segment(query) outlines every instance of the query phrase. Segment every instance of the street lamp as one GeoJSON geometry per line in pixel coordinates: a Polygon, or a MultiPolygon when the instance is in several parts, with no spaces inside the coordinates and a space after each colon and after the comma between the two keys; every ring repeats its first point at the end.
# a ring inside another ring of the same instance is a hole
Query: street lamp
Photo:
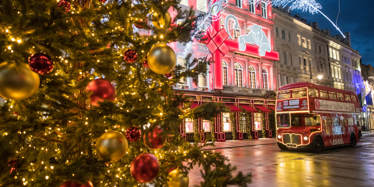
{"type": "Polygon", "coordinates": [[[320,82],[323,78],[323,74],[318,74],[317,77],[317,78],[320,82]]]}

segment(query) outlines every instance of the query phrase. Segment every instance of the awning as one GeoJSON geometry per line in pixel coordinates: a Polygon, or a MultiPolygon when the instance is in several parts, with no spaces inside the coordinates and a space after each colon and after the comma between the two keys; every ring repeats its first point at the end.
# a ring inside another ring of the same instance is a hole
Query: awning
{"type": "Polygon", "coordinates": [[[268,113],[266,112],[271,112],[271,110],[270,110],[264,106],[260,105],[255,105],[255,107],[263,112],[268,113]]]}
{"type": "Polygon", "coordinates": [[[241,111],[238,107],[233,104],[225,104],[227,105],[225,106],[229,108],[231,112],[237,112],[241,111]]]}
{"type": "Polygon", "coordinates": [[[274,105],[270,105],[267,107],[273,111],[275,111],[275,106],[274,105]]]}
{"type": "Polygon", "coordinates": [[[240,105],[241,108],[249,112],[256,112],[256,109],[248,105],[240,105]]]}
{"type": "Polygon", "coordinates": [[[191,104],[191,109],[197,108],[199,105],[198,103],[194,102],[191,104]]]}

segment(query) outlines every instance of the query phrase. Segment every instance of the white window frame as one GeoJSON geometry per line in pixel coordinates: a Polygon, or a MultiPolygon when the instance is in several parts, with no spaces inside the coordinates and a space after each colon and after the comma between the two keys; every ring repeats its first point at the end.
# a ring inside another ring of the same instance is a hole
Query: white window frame
{"type": "Polygon", "coordinates": [[[222,71],[223,85],[228,85],[228,65],[224,60],[222,63],[222,71]]]}
{"type": "Polygon", "coordinates": [[[236,0],[236,5],[238,8],[242,8],[243,5],[242,0],[236,0]]]}
{"type": "Polygon", "coordinates": [[[243,70],[242,66],[238,63],[235,63],[234,66],[234,75],[235,85],[238,87],[243,87],[243,70]]]}
{"type": "Polygon", "coordinates": [[[261,9],[262,17],[266,19],[268,18],[267,12],[267,8],[268,4],[265,2],[261,2],[261,9]]]}
{"type": "Polygon", "coordinates": [[[254,67],[253,66],[249,66],[248,71],[249,84],[249,88],[253,88],[252,89],[256,88],[256,71],[254,67]]]}
{"type": "Polygon", "coordinates": [[[267,70],[266,69],[262,69],[262,80],[263,86],[262,84],[264,90],[265,89],[269,89],[269,81],[268,76],[269,74],[267,70]]]}
{"type": "Polygon", "coordinates": [[[249,12],[253,13],[254,15],[256,13],[256,9],[255,0],[251,0],[247,1],[249,2],[249,12]]]}

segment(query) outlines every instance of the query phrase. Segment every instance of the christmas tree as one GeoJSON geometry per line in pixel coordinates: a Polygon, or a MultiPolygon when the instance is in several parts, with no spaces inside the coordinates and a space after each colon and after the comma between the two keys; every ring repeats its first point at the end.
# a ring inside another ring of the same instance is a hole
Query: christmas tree
{"type": "Polygon", "coordinates": [[[0,5],[0,160],[1,171],[0,186],[128,186],[153,184],[157,186],[188,186],[188,171],[195,166],[200,166],[203,179],[202,186],[225,186],[229,184],[244,185],[250,180],[250,175],[231,175],[234,169],[222,155],[214,152],[201,150],[199,144],[186,142],[179,134],[179,127],[184,118],[193,115],[191,110],[183,108],[185,101],[183,97],[174,93],[173,86],[186,76],[196,77],[205,70],[207,59],[186,59],[200,64],[192,69],[176,65],[176,54],[167,44],[174,42],[189,42],[194,29],[195,16],[193,10],[182,10],[177,0],[1,0],[0,5]]]}

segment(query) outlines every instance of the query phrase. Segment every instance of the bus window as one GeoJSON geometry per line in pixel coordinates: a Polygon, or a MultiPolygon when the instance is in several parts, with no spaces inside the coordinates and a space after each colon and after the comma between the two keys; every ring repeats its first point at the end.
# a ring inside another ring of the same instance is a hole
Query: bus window
{"type": "Polygon", "coordinates": [[[351,100],[350,95],[346,94],[345,97],[345,101],[347,102],[351,102],[351,100]]]}
{"type": "Polygon", "coordinates": [[[329,92],[329,99],[333,99],[336,100],[336,93],[334,92],[329,92]]]}
{"type": "Polygon", "coordinates": [[[298,89],[292,90],[292,98],[302,98],[306,97],[306,89],[304,88],[302,89],[298,89]]]}
{"type": "Polygon", "coordinates": [[[351,101],[353,102],[357,102],[357,100],[355,96],[353,95],[351,95],[351,101]]]}
{"type": "Polygon", "coordinates": [[[337,97],[339,101],[344,101],[344,97],[342,93],[337,93],[337,97]]]}
{"type": "Polygon", "coordinates": [[[324,91],[320,90],[320,97],[326,99],[328,98],[328,94],[327,91],[324,91]]]}
{"type": "Polygon", "coordinates": [[[305,126],[320,126],[320,116],[313,115],[297,114],[291,114],[291,125],[292,127],[305,126]]]}
{"type": "Polygon", "coordinates": [[[348,118],[348,126],[353,126],[354,125],[353,120],[353,118],[348,118]]]}
{"type": "Polygon", "coordinates": [[[289,99],[291,96],[289,91],[282,91],[278,92],[278,99],[289,99]]]}
{"type": "Polygon", "coordinates": [[[279,114],[277,117],[278,127],[290,127],[290,125],[289,114],[279,114]]]}
{"type": "Polygon", "coordinates": [[[305,117],[305,125],[308,126],[320,126],[320,116],[308,116],[310,117],[305,117]]]}
{"type": "Polygon", "coordinates": [[[313,88],[309,88],[309,96],[312,97],[317,97],[317,90],[313,88]]]}

